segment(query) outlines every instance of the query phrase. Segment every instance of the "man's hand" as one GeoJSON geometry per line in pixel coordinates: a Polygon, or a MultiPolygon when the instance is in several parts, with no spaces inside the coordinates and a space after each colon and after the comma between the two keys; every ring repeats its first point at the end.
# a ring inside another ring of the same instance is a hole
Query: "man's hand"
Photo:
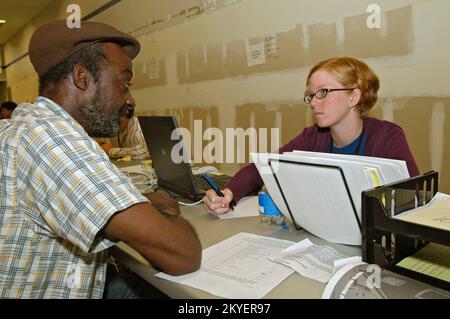
{"type": "Polygon", "coordinates": [[[144,194],[142,195],[146,196],[151,202],[152,206],[153,206],[159,211],[162,213],[176,217],[181,215],[181,212],[178,203],[174,200],[157,192],[153,192],[144,194]]]}

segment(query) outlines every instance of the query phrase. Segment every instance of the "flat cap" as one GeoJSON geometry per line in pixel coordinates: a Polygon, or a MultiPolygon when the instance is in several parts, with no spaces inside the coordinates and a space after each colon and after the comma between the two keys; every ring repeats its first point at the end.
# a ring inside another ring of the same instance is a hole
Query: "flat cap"
{"type": "Polygon", "coordinates": [[[113,42],[122,46],[126,54],[132,59],[137,55],[140,49],[140,44],[135,38],[118,30],[111,26],[102,23],[86,21],[81,21],[81,28],[69,28],[66,23],[66,20],[58,20],[46,24],[39,27],[32,35],[29,45],[29,58],[34,68],[40,77],[44,76],[50,69],[78,51],[94,43],[101,42],[113,42]]]}

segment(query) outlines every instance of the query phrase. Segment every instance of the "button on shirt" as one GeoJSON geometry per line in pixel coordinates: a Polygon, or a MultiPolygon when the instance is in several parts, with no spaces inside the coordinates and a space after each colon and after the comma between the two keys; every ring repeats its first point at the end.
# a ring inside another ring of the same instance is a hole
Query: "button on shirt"
{"type": "Polygon", "coordinates": [[[12,120],[0,120],[0,231],[0,298],[102,298],[103,290],[105,280],[107,249],[115,243],[102,237],[100,232],[115,213],[138,203],[148,201],[110,161],[101,148],[67,112],[51,100],[39,96],[34,104],[24,103],[17,107],[12,120]]]}

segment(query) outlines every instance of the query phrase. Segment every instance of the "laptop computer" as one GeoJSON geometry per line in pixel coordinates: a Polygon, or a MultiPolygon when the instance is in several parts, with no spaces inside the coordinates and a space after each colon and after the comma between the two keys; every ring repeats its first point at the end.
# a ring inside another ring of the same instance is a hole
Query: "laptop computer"
{"type": "MultiPolygon", "coordinates": [[[[182,137],[177,130],[178,126],[175,116],[140,116],[138,118],[152,161],[155,172],[158,178],[158,186],[164,189],[196,201],[200,200],[206,191],[211,188],[199,175],[194,175],[182,143],[182,137]]],[[[208,174],[221,190],[231,177],[229,176],[208,174]]]]}

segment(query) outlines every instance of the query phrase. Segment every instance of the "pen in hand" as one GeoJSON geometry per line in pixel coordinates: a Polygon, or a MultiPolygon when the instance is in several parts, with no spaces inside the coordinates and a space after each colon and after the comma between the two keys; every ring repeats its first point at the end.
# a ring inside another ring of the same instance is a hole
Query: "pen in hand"
{"type": "MultiPolygon", "coordinates": [[[[224,197],[224,195],[219,189],[217,186],[209,176],[205,174],[201,174],[202,178],[212,187],[218,196],[223,197],[224,197]]],[[[229,208],[232,210],[234,210],[233,206],[234,206],[230,201],[229,206],[229,208]]]]}

